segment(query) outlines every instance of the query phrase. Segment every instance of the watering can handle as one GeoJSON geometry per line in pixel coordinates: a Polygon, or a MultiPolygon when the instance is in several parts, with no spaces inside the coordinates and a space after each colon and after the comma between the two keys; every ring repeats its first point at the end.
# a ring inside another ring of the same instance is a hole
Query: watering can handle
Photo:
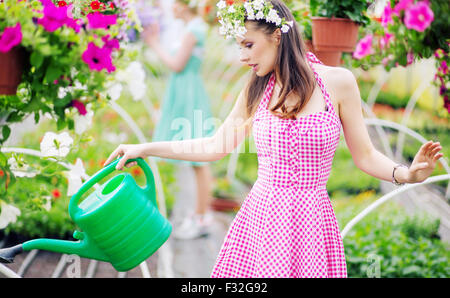
{"type": "MultiPolygon", "coordinates": [[[[80,210],[78,203],[84,193],[92,187],[101,180],[110,174],[114,171],[117,164],[121,158],[118,158],[93,175],[90,179],[83,184],[76,194],[73,195],[69,203],[69,213],[72,219],[74,218],[76,213],[80,210]]],[[[155,187],[154,177],[152,172],[150,168],[146,162],[141,158],[137,158],[135,159],[129,159],[126,163],[136,161],[143,171],[146,177],[147,183],[146,187],[144,189],[145,192],[148,193],[155,187]]],[[[154,196],[150,196],[152,199],[152,203],[157,206],[154,196]]]]}

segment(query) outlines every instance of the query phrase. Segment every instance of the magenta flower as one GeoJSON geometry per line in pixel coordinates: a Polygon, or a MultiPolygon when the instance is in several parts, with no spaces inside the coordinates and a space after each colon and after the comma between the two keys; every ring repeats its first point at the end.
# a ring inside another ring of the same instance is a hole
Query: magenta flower
{"type": "Polygon", "coordinates": [[[392,17],[393,11],[390,6],[390,3],[388,3],[385,7],[381,16],[381,25],[385,28],[386,28],[388,24],[392,24],[394,23],[392,17]]]}
{"type": "Polygon", "coordinates": [[[409,65],[413,63],[414,61],[414,54],[412,52],[408,52],[407,55],[407,65],[409,65]]]}
{"type": "Polygon", "coordinates": [[[441,63],[440,67],[438,68],[438,72],[442,72],[442,74],[446,75],[448,72],[448,66],[445,60],[444,59],[441,63]]]}
{"type": "Polygon", "coordinates": [[[414,0],[400,0],[395,6],[393,10],[393,13],[400,15],[400,12],[407,9],[412,3],[413,5],[414,0]]]}
{"type": "Polygon", "coordinates": [[[65,25],[73,29],[78,33],[80,30],[80,26],[77,22],[79,21],[73,19],[69,17],[68,10],[67,6],[58,7],[54,5],[52,1],[46,0],[41,0],[44,7],[44,15],[42,19],[38,19],[38,24],[43,25],[44,29],[50,32],[53,32],[61,27],[65,25]]]}
{"type": "Polygon", "coordinates": [[[353,53],[353,57],[356,59],[361,59],[368,55],[369,55],[373,53],[372,44],[373,36],[372,34],[368,34],[363,38],[359,41],[354,52],[353,53]]]}
{"type": "Polygon", "coordinates": [[[88,17],[89,24],[89,28],[94,29],[99,29],[103,28],[104,29],[108,29],[108,26],[113,25],[117,23],[117,16],[115,15],[104,15],[97,11],[96,12],[88,14],[87,19],[88,17]]]}
{"type": "Polygon", "coordinates": [[[422,32],[427,28],[428,28],[434,19],[434,14],[430,7],[428,3],[424,1],[420,1],[415,4],[408,7],[408,8],[405,12],[405,16],[404,20],[405,26],[409,29],[413,29],[417,31],[422,32]]]}
{"type": "Polygon", "coordinates": [[[77,109],[79,113],[79,114],[83,116],[87,114],[87,111],[85,106],[81,101],[77,100],[73,100],[71,103],[71,105],[77,109]]]}
{"type": "Polygon", "coordinates": [[[82,58],[84,62],[88,65],[91,70],[102,71],[100,70],[105,69],[109,72],[115,71],[115,67],[112,63],[111,53],[111,49],[104,47],[100,48],[96,46],[93,42],[89,42],[87,50],[82,54],[82,58]]]}
{"type": "Polygon", "coordinates": [[[448,95],[445,95],[444,98],[444,108],[446,108],[449,114],[450,112],[450,101],[448,95]]]}
{"type": "Polygon", "coordinates": [[[12,48],[21,43],[22,39],[22,34],[21,27],[20,23],[17,23],[15,27],[6,27],[3,33],[1,34],[0,39],[0,52],[4,53],[9,52],[12,48]]]}
{"type": "Polygon", "coordinates": [[[116,39],[109,39],[109,35],[102,37],[102,41],[104,42],[104,47],[108,48],[112,51],[114,49],[120,49],[120,45],[118,40],[116,39]]]}
{"type": "Polygon", "coordinates": [[[57,7],[50,1],[42,1],[44,8],[44,16],[40,19],[38,19],[38,24],[42,25],[46,31],[53,32],[61,27],[65,24],[67,16],[67,7],[57,7]]]}

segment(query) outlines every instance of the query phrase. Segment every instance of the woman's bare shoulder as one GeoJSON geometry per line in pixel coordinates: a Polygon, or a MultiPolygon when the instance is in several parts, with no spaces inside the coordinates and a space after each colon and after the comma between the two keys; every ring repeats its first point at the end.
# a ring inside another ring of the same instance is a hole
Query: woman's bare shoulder
{"type": "Polygon", "coordinates": [[[318,73],[323,79],[327,89],[338,101],[346,97],[345,93],[357,86],[356,78],[352,71],[346,68],[342,67],[335,67],[324,65],[319,65],[315,68],[318,73]]]}

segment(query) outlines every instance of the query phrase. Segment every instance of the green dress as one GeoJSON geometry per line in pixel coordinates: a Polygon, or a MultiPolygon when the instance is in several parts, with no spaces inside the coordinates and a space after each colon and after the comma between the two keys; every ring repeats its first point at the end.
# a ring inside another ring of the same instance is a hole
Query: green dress
{"type": "MultiPolygon", "coordinates": [[[[197,42],[193,50],[192,54],[185,67],[180,73],[173,72],[170,76],[162,107],[161,117],[155,129],[153,137],[153,141],[171,141],[191,139],[211,136],[214,132],[214,124],[209,99],[205,89],[201,75],[201,67],[203,56],[203,52],[208,26],[203,22],[201,18],[195,18],[188,23],[185,28],[195,36],[197,42]]],[[[186,163],[199,166],[207,164],[203,162],[192,162],[168,159],[166,160],[175,163],[186,163]]]]}

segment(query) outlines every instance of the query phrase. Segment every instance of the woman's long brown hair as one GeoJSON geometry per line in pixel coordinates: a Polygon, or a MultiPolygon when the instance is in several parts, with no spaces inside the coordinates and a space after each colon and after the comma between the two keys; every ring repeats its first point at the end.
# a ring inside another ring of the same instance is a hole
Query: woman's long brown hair
{"type": "MultiPolygon", "coordinates": [[[[296,119],[296,115],[302,110],[313,93],[315,85],[315,80],[314,75],[306,60],[306,48],[295,20],[291,12],[282,1],[276,0],[265,0],[271,2],[280,17],[293,22],[294,24],[287,33],[282,33],[274,72],[279,74],[281,88],[278,102],[271,108],[271,112],[281,118],[286,119],[296,119]],[[300,99],[293,107],[288,110],[285,102],[287,98],[291,93],[296,94],[300,99]],[[276,111],[281,108],[281,112],[276,111]]],[[[247,113],[250,118],[253,116],[265,90],[267,84],[272,74],[270,73],[263,77],[258,77],[253,73],[247,86],[247,113]]],[[[272,23],[268,23],[264,21],[251,21],[255,29],[260,30],[269,35],[273,33],[278,28],[272,23]]]]}

